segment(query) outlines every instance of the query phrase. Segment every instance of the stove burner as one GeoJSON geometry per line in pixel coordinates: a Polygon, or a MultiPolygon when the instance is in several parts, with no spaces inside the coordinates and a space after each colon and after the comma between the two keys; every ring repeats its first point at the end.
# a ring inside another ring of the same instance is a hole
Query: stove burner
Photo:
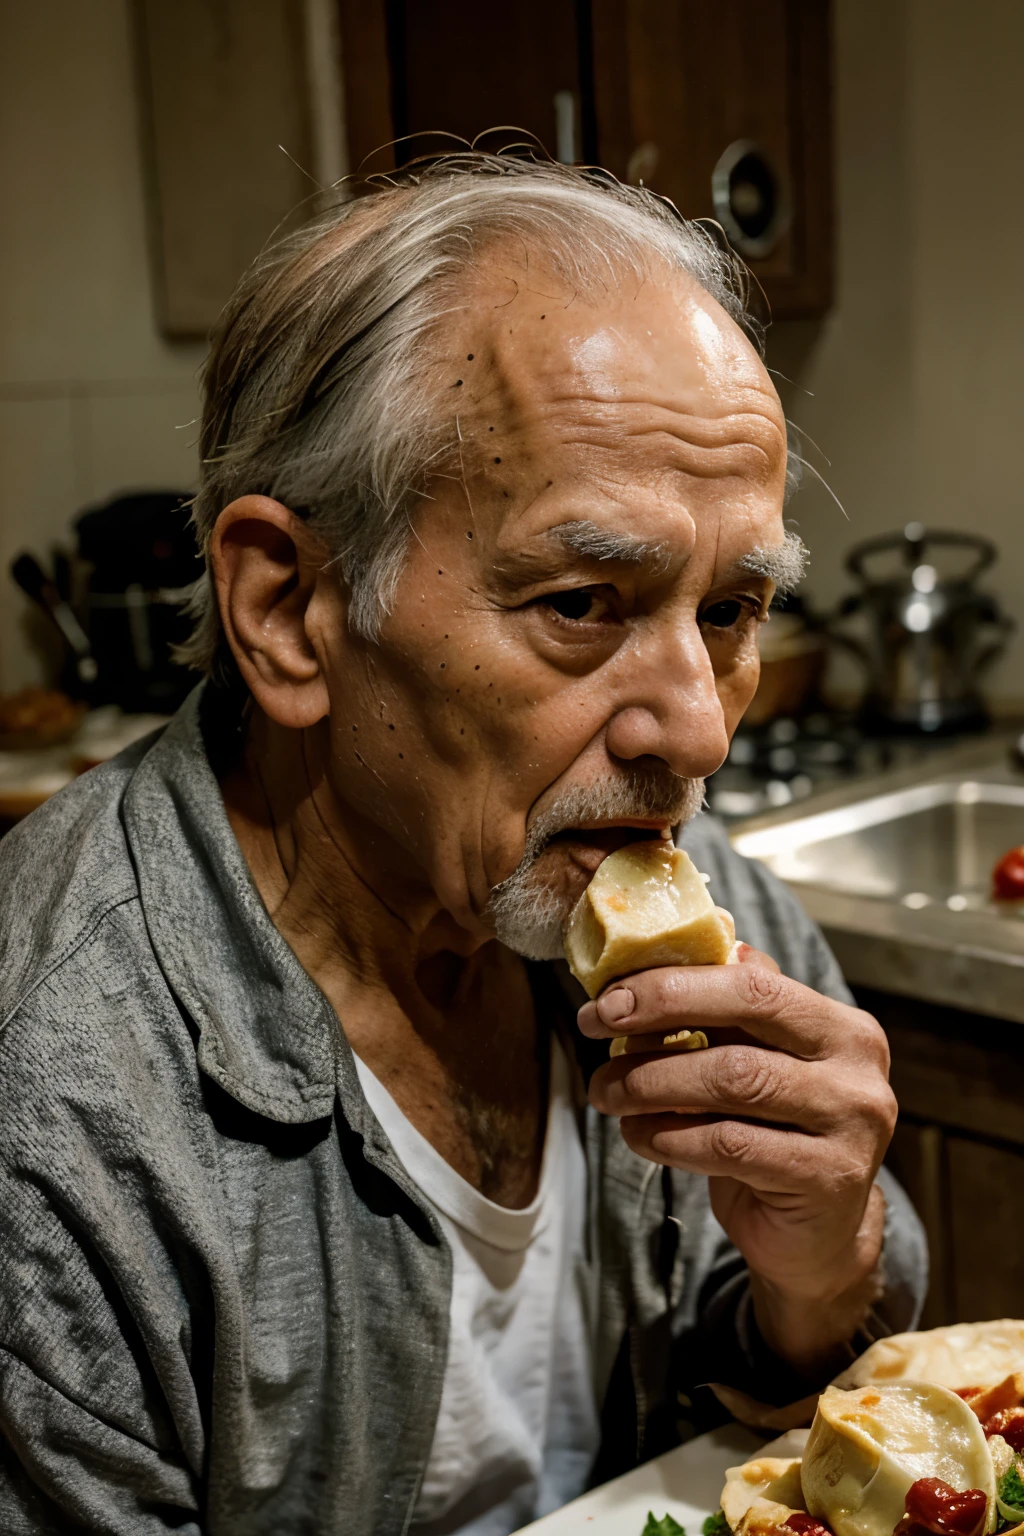
{"type": "Polygon", "coordinates": [[[783,807],[851,777],[871,774],[925,757],[935,748],[932,741],[865,737],[852,716],[836,713],[819,713],[799,721],[782,717],[759,727],[740,727],[732,742],[728,759],[708,781],[707,800],[712,811],[726,819],[736,819],[783,807]]]}

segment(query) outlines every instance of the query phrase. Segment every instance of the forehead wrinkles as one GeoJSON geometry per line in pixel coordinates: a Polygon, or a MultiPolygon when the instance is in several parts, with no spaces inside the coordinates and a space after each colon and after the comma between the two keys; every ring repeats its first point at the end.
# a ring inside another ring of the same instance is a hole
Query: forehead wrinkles
{"type": "Polygon", "coordinates": [[[548,414],[551,432],[568,443],[616,454],[634,472],[660,475],[680,472],[702,478],[720,478],[739,474],[761,485],[784,473],[786,438],[765,401],[751,403],[748,408],[701,415],[651,401],[618,400],[614,402],[571,399],[551,404],[548,414]]]}
{"type": "Polygon", "coordinates": [[[478,354],[480,370],[460,423],[464,438],[488,468],[501,443],[513,456],[501,459],[505,474],[516,471],[543,449],[591,448],[624,453],[638,470],[657,455],[663,468],[677,468],[704,477],[743,473],[762,481],[784,471],[786,441],[781,409],[770,385],[761,388],[752,376],[757,359],[716,383],[634,376],[621,384],[604,368],[602,377],[579,365],[564,337],[550,342],[533,327],[529,347],[504,344],[508,339],[499,335],[478,354]]]}

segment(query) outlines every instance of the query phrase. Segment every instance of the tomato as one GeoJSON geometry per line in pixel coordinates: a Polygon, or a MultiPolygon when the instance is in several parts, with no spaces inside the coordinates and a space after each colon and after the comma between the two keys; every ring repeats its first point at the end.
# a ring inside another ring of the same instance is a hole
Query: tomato
{"type": "Polygon", "coordinates": [[[983,1422],[983,1428],[987,1437],[998,1434],[1009,1444],[1014,1451],[1024,1451],[1024,1408],[1012,1407],[1001,1410],[983,1422]]]}
{"type": "Polygon", "coordinates": [[[1010,849],[1000,860],[993,869],[992,884],[993,899],[1007,901],[1024,900],[1024,845],[1010,849]]]}

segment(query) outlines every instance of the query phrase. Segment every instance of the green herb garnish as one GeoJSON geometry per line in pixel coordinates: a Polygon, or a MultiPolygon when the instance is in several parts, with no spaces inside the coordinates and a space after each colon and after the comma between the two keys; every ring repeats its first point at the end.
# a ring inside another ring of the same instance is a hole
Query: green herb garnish
{"type": "Polygon", "coordinates": [[[1004,1519],[1016,1525],[1024,1520],[1024,1480],[1021,1475],[1020,1463],[1015,1459],[1000,1479],[997,1486],[997,1502],[1000,1512],[1004,1519]]]}
{"type": "Polygon", "coordinates": [[[656,1519],[652,1512],[650,1512],[641,1536],[686,1536],[685,1529],[670,1515],[666,1513],[660,1521],[656,1519]]]}
{"type": "Polygon", "coordinates": [[[702,1536],[730,1536],[730,1528],[722,1510],[720,1509],[713,1514],[707,1517],[702,1524],[702,1536]]]}

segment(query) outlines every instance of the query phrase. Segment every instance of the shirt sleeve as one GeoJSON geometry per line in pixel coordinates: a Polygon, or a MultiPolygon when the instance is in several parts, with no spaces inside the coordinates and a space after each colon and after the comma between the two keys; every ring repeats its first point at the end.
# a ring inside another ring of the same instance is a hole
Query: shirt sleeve
{"type": "Polygon", "coordinates": [[[153,1536],[173,1530],[181,1536],[201,1536],[200,1524],[188,1514],[195,1507],[188,1477],[183,1467],[71,1399],[10,1352],[0,1348],[0,1529],[8,1536],[68,1536],[72,1532],[103,1532],[105,1536],[153,1536]]]}
{"type": "MultiPolygon", "coordinates": [[[[702,1274],[694,1275],[695,1308],[675,1347],[677,1387],[690,1396],[712,1380],[737,1389],[763,1403],[780,1406],[798,1400],[827,1383],[800,1376],[764,1343],[755,1320],[746,1263],[716,1221],[707,1204],[703,1242],[694,1247],[710,1257],[702,1274]]],[[[876,1180],[887,1202],[880,1277],[881,1293],[846,1346],[850,1362],[878,1338],[916,1328],[928,1285],[928,1254],[923,1229],[910,1201],[894,1177],[883,1166],[876,1180]]]]}
{"type": "Polygon", "coordinates": [[[42,1070],[31,1034],[14,1019],[0,1034],[0,1395],[0,1530],[7,1536],[41,1533],[103,1532],[105,1536],[163,1536],[168,1530],[198,1536],[199,1458],[190,1465],[160,1382],[169,1368],[155,1362],[148,1313],[167,1319],[161,1335],[183,1355],[185,1313],[165,1304],[168,1285],[140,1236],[143,1224],[128,1192],[132,1184],[124,1146],[118,1142],[116,1096],[109,1084],[105,1103],[97,1098],[101,1067],[95,1059],[77,1061],[73,1082],[62,1080],[60,1070],[42,1070]]]}

